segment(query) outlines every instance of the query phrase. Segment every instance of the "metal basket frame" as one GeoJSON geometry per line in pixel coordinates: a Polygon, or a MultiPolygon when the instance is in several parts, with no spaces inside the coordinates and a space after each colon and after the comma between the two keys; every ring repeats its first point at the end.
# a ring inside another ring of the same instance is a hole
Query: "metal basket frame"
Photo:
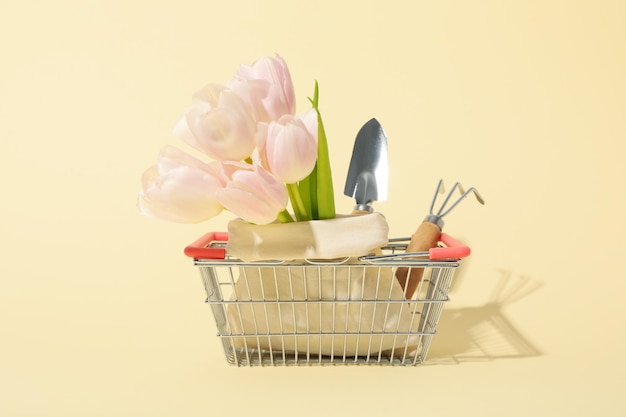
{"type": "MultiPolygon", "coordinates": [[[[456,270],[461,264],[461,258],[450,258],[440,255],[433,259],[432,252],[405,253],[409,238],[391,239],[379,254],[359,257],[330,260],[308,260],[245,262],[229,257],[225,250],[226,234],[203,236],[201,247],[209,249],[209,257],[194,256],[194,264],[199,268],[206,293],[206,303],[210,305],[227,361],[230,365],[241,366],[342,365],[369,365],[414,366],[424,363],[445,304],[449,301],[448,293],[456,270]],[[292,274],[297,274],[306,281],[325,275],[333,278],[323,284],[319,277],[319,293],[296,297],[292,296],[260,298],[243,297],[234,289],[239,280],[263,279],[268,287],[284,285],[275,277],[286,274],[290,283],[292,274]],[[401,267],[426,269],[414,295],[409,299],[390,290],[385,296],[386,289],[379,290],[377,281],[375,297],[358,296],[359,288],[351,285],[364,280],[390,273],[395,274],[395,268],[401,267]],[[358,328],[349,330],[347,324],[335,323],[336,316],[326,313],[341,309],[356,311],[373,310],[372,314],[399,310],[404,314],[410,314],[410,326],[401,328],[392,324],[384,329],[361,328],[360,315],[358,328]],[[298,330],[282,325],[282,313],[292,314],[297,309],[306,315],[306,328],[298,330]],[[322,297],[322,285],[340,286],[334,279],[340,274],[343,278],[342,283],[352,296],[339,295],[333,289],[331,297],[322,297]],[[232,312],[250,311],[254,316],[254,329],[244,329],[242,323],[233,323],[232,312]],[[279,311],[279,323],[267,323],[273,315],[267,311],[279,311]],[[350,343],[368,347],[364,350],[349,348],[350,343]],[[331,347],[332,353],[321,353],[322,345],[331,347]],[[269,272],[262,278],[260,271],[269,272]],[[383,339],[388,347],[382,349],[383,339]]],[[[455,243],[455,255],[460,247],[466,257],[470,249],[447,236],[448,240],[455,243]]],[[[198,247],[197,242],[190,247],[198,247]]]]}

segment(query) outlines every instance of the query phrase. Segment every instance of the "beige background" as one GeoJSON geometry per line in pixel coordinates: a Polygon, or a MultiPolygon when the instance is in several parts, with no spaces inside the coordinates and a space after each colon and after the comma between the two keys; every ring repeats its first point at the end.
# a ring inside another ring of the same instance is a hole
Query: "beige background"
{"type": "Polygon", "coordinates": [[[625,200],[626,80],[626,3],[619,1],[318,1],[50,1],[0,1],[0,231],[2,238],[0,276],[0,416],[187,416],[255,414],[317,416],[327,412],[351,415],[624,416],[623,381],[626,376],[623,245],[625,200]],[[389,134],[391,170],[389,200],[376,206],[389,218],[393,236],[409,235],[425,215],[438,178],[478,188],[488,203],[483,207],[468,198],[447,219],[445,229],[474,249],[458,276],[427,366],[416,368],[345,367],[236,369],[226,366],[197,270],[181,249],[205,231],[225,229],[228,213],[201,225],[168,224],[139,216],[135,204],[141,172],[153,163],[162,144],[177,143],[170,131],[195,90],[207,82],[225,82],[239,65],[276,52],[286,59],[293,75],[300,110],[305,109],[315,79],[320,81],[320,99],[330,143],[338,209],[348,213],[353,203],[341,194],[354,136],[364,121],[375,115],[389,134]]]}

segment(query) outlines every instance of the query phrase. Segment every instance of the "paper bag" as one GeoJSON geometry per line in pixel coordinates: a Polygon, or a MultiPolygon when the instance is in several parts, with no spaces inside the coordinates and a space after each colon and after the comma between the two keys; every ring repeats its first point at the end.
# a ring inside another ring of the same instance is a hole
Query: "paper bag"
{"type": "Polygon", "coordinates": [[[410,355],[420,348],[420,335],[390,334],[396,332],[416,332],[419,325],[420,315],[415,313],[414,305],[404,299],[403,291],[394,276],[392,268],[357,265],[357,259],[351,259],[346,265],[332,266],[254,267],[241,267],[233,298],[239,301],[228,306],[230,329],[233,335],[255,335],[232,337],[236,347],[251,349],[267,349],[294,353],[342,356],[373,356],[381,352],[391,352],[410,355]],[[339,335],[332,333],[348,333],[339,335]]]}
{"type": "Polygon", "coordinates": [[[360,256],[369,254],[373,251],[387,244],[389,228],[385,218],[380,212],[362,215],[348,216],[339,216],[333,219],[286,223],[276,223],[265,225],[256,225],[248,223],[240,219],[236,219],[229,222],[227,251],[229,255],[247,262],[262,260],[325,259],[360,256]]]}

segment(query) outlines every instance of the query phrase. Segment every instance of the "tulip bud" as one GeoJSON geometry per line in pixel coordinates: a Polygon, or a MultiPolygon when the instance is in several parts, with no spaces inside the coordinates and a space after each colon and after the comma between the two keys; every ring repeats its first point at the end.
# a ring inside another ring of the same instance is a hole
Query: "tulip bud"
{"type": "Polygon", "coordinates": [[[241,65],[238,70],[237,75],[230,80],[227,86],[240,96],[246,103],[251,111],[255,116],[257,121],[268,122],[277,120],[284,114],[295,114],[295,93],[289,70],[284,60],[280,56],[263,58],[250,65],[241,65]]]}
{"type": "Polygon", "coordinates": [[[256,145],[256,123],[246,104],[238,95],[222,86],[216,85],[209,85],[195,94],[192,104],[174,128],[174,134],[191,146],[214,159],[240,161],[250,156],[256,145]]]}
{"type": "Polygon", "coordinates": [[[289,115],[285,115],[275,122],[270,122],[267,128],[267,135],[258,142],[259,153],[265,166],[277,177],[288,184],[293,184],[305,178],[314,168],[317,158],[317,114],[313,108],[296,117],[289,115]]]}
{"type": "Polygon", "coordinates": [[[216,191],[216,198],[225,208],[246,221],[257,224],[267,224],[273,222],[288,204],[288,194],[285,185],[257,163],[251,164],[224,161],[221,165],[222,180],[227,182],[225,187],[216,191]]]}
{"type": "Polygon", "coordinates": [[[215,191],[224,185],[219,177],[219,162],[207,164],[172,146],[166,146],[162,150],[155,165],[146,170],[142,177],[142,189],[139,195],[138,202],[139,210],[145,215],[179,223],[198,223],[209,219],[219,214],[223,208],[214,196],[215,191]]]}

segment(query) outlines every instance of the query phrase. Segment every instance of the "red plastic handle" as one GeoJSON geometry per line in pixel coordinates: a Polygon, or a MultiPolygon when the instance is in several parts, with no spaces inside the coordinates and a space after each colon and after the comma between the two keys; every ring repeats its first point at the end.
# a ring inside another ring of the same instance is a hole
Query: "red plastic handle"
{"type": "Polygon", "coordinates": [[[184,250],[184,254],[189,257],[196,259],[225,259],[226,255],[226,249],[222,248],[217,248],[207,247],[214,242],[224,242],[228,241],[228,233],[224,232],[209,232],[204,235],[189,245],[184,250]]]}
{"type": "MultiPolygon", "coordinates": [[[[214,242],[228,242],[228,232],[208,232],[189,245],[184,250],[184,254],[189,257],[196,259],[225,259],[226,255],[226,248],[220,248],[208,247],[214,242]]],[[[438,247],[429,249],[429,260],[454,259],[460,259],[468,256],[471,252],[469,247],[445,233],[441,233],[439,240],[447,246],[445,247],[438,247]]]]}
{"type": "Polygon", "coordinates": [[[449,235],[441,232],[439,240],[447,246],[445,247],[429,248],[429,259],[433,260],[450,259],[458,259],[466,257],[471,253],[470,248],[464,244],[453,238],[449,235]]]}

